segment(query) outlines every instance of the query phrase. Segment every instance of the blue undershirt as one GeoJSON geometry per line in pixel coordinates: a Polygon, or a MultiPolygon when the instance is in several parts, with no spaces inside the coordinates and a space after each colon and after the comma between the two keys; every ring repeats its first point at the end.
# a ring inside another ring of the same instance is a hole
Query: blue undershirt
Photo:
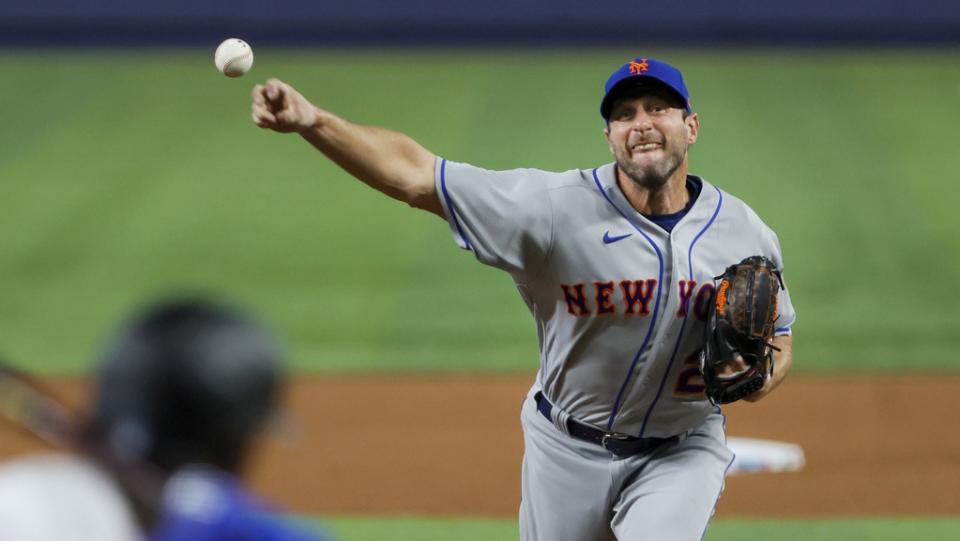
{"type": "Polygon", "coordinates": [[[669,214],[653,215],[644,214],[644,216],[662,228],[669,233],[675,226],[690,210],[700,194],[703,186],[701,178],[689,174],[686,179],[686,188],[690,197],[684,208],[677,212],[669,214]]]}

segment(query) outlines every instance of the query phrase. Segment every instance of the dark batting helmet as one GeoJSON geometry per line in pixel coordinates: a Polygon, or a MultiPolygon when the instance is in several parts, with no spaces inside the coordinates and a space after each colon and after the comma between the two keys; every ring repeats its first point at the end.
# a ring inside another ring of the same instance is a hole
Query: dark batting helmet
{"type": "Polygon", "coordinates": [[[91,427],[121,460],[147,460],[168,473],[187,463],[205,463],[236,472],[241,466],[252,435],[268,420],[276,405],[282,380],[280,347],[274,338],[258,324],[237,311],[202,299],[160,303],[148,308],[122,329],[99,367],[96,377],[91,427]]]}

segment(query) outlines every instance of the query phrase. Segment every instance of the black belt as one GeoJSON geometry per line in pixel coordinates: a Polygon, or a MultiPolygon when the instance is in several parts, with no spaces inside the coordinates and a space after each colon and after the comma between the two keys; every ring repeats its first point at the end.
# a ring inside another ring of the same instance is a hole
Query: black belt
{"type": "MultiPolygon", "coordinates": [[[[607,432],[569,418],[566,423],[569,434],[578,439],[596,444],[620,457],[627,457],[647,452],[666,444],[678,442],[680,437],[676,436],[665,438],[642,438],[614,432],[607,432]]],[[[543,395],[539,390],[535,395],[535,399],[538,411],[552,423],[551,413],[553,406],[543,395]]]]}

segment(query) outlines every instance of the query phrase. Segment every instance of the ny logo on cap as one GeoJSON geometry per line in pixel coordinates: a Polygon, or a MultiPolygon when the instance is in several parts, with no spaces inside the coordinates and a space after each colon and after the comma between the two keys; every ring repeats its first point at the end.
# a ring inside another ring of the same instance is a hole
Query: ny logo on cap
{"type": "Polygon", "coordinates": [[[640,74],[648,71],[649,67],[647,60],[647,58],[640,58],[639,61],[635,60],[630,62],[629,69],[631,74],[640,74]]]}

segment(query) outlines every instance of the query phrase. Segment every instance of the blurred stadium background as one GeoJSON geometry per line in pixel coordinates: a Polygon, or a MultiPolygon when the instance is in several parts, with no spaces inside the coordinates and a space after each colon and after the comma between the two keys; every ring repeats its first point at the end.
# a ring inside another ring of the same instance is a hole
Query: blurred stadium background
{"type": "MultiPolygon", "coordinates": [[[[532,374],[536,363],[536,332],[509,279],[458,252],[439,220],[369,192],[299,141],[258,131],[249,120],[249,88],[267,77],[280,77],[345,118],[403,130],[443,157],[498,168],[527,166],[558,170],[608,162],[597,109],[604,79],[617,65],[640,52],[669,60],[683,69],[704,129],[692,156],[693,171],[744,198],[779,232],[786,256],[786,275],[798,306],[797,376],[921,373],[957,377],[960,321],[951,287],[960,276],[960,222],[956,124],[960,116],[960,3],[942,1],[681,2],[669,6],[625,1],[399,2],[363,0],[333,5],[291,0],[272,2],[86,2],[6,0],[0,6],[0,98],[5,116],[0,135],[0,328],[3,352],[30,370],[57,375],[83,375],[104,330],[145,299],[178,291],[212,291],[255,307],[287,337],[297,370],[307,373],[532,374]],[[213,68],[213,49],[225,37],[242,37],[255,48],[254,70],[241,80],[226,79],[213,68]]],[[[960,518],[855,517],[788,522],[786,530],[763,520],[718,520],[706,538],[825,539],[959,538],[960,518]]],[[[515,520],[504,519],[325,517],[348,539],[493,539],[516,538],[515,520]]]]}

